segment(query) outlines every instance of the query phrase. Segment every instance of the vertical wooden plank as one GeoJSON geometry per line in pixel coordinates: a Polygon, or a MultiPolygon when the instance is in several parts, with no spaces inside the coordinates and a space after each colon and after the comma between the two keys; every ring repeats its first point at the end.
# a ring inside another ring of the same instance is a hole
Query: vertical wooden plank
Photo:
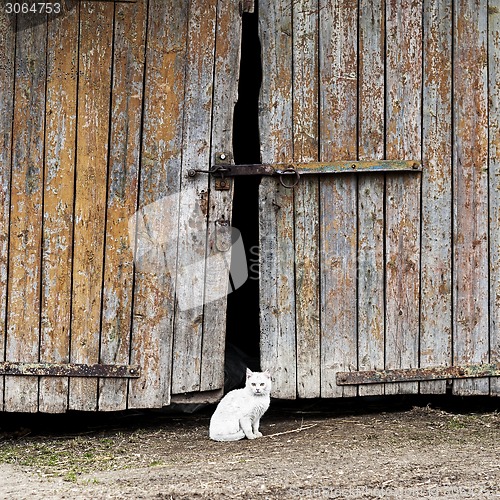
{"type": "MultiPolygon", "coordinates": [[[[356,396],[356,387],[337,386],[335,379],[337,371],[357,370],[357,326],[356,322],[357,290],[356,250],[357,244],[357,179],[353,176],[337,176],[320,179],[320,220],[321,326],[321,397],[356,396]]],[[[320,161],[351,159],[357,158],[357,3],[346,0],[321,0],[319,9],[320,51],[320,161]]]]}
{"type": "MultiPolygon", "coordinates": [[[[296,336],[295,313],[294,246],[293,190],[282,187],[277,180],[268,178],[262,180],[259,191],[260,291],[261,365],[263,369],[271,368],[273,372],[273,396],[285,399],[296,398],[296,336]]],[[[259,30],[261,39],[263,75],[259,106],[260,113],[259,121],[262,161],[273,163],[290,161],[293,157],[292,114],[292,0],[269,0],[259,5],[259,30]]]]}
{"type": "MultiPolygon", "coordinates": [[[[178,256],[176,284],[176,308],[174,330],[172,393],[182,393],[200,390],[204,302],[207,241],[207,213],[206,200],[208,196],[208,177],[203,175],[198,176],[194,179],[188,178],[184,175],[181,180],[181,189],[179,195],[179,229],[177,245],[178,256]]],[[[192,0],[189,8],[188,49],[186,76],[186,92],[184,101],[183,142],[183,153],[182,166],[184,173],[189,169],[210,165],[210,141],[212,108],[217,1],[192,0]]]]}
{"type": "MultiPolygon", "coordinates": [[[[41,249],[43,197],[43,169],[46,67],[46,23],[30,24],[31,18],[19,16],[17,27],[15,86],[15,109],[13,132],[11,207],[8,291],[8,307],[6,353],[6,361],[38,361],[39,349],[41,249]]],[[[38,381],[36,377],[5,377],[5,411],[35,412],[38,408],[38,381]]]]}
{"type": "Polygon", "coordinates": [[[155,241],[137,236],[136,249],[134,303],[132,330],[131,362],[139,364],[143,373],[140,379],[130,381],[128,406],[133,408],[161,406],[170,402],[172,341],[173,331],[175,263],[165,261],[165,250],[169,256],[177,236],[178,206],[165,201],[180,191],[180,183],[182,140],[182,116],[185,74],[187,26],[187,10],[183,2],[172,0],[150,0],[148,10],[148,17],[141,161],[138,228],[142,223],[148,237],[158,235],[155,241]],[[157,203],[171,210],[156,209],[157,203]],[[162,242],[169,246],[163,249],[162,242]]]}
{"type": "MultiPolygon", "coordinates": [[[[452,307],[451,288],[451,227],[450,218],[452,213],[451,158],[452,146],[451,119],[452,1],[424,0],[424,38],[423,43],[424,59],[423,92],[422,157],[425,166],[422,178],[422,233],[420,337],[420,366],[451,366],[452,307]]],[[[420,383],[420,393],[444,393],[446,389],[446,381],[420,383]]]]}
{"type": "MultiPolygon", "coordinates": [[[[205,391],[218,389],[224,386],[224,364],[226,317],[226,298],[228,290],[228,277],[231,247],[231,240],[224,242],[224,231],[230,228],[233,192],[232,188],[228,191],[215,191],[215,179],[210,179],[207,249],[207,266],[205,280],[205,293],[206,301],[204,310],[200,391],[205,391]]],[[[214,90],[211,159],[218,153],[225,152],[229,158],[232,154],[233,113],[238,96],[239,67],[240,59],[242,22],[238,3],[230,0],[219,0],[217,5],[215,69],[214,76],[214,90]]]]}
{"type": "MultiPolygon", "coordinates": [[[[108,197],[107,207],[104,280],[100,356],[100,362],[110,364],[127,364],[129,360],[133,297],[133,252],[129,244],[128,223],[137,208],[141,131],[147,0],[141,0],[133,4],[117,4],[115,10],[115,23],[113,69],[111,137],[110,142],[108,197]]],[[[127,402],[127,381],[118,379],[100,379],[99,384],[98,410],[113,411],[125,409],[127,402]]]]}
{"type": "MultiPolygon", "coordinates": [[[[320,397],[320,356],[320,289],[319,266],[319,181],[316,177],[301,180],[294,193],[295,231],[295,275],[297,355],[297,391],[299,397],[320,397]]],[[[299,162],[318,161],[319,152],[318,147],[318,42],[319,38],[318,25],[318,0],[304,0],[293,4],[293,138],[294,160],[299,162]]]]}
{"type": "MultiPolygon", "coordinates": [[[[490,356],[490,362],[500,359],[500,0],[490,0],[489,5],[489,31],[488,35],[489,53],[489,155],[489,189],[490,211],[489,215],[490,229],[489,237],[490,251],[490,356]]],[[[500,396],[500,378],[491,378],[490,385],[490,392],[492,396],[500,396]]]]}
{"type": "MultiPolygon", "coordinates": [[[[386,369],[418,367],[419,328],[420,208],[420,176],[388,174],[386,181],[386,369]]],[[[399,1],[389,0],[386,5],[386,45],[387,49],[386,78],[387,85],[386,94],[386,159],[419,159],[421,155],[421,105],[422,83],[422,2],[410,0],[399,1]]],[[[386,385],[386,394],[418,392],[418,382],[386,385]]]]}
{"type": "MultiPolygon", "coordinates": [[[[75,363],[94,363],[99,361],[99,347],[102,289],[108,150],[111,74],[114,4],[88,1],[80,4],[80,32],[77,141],[73,277],[73,291],[71,337],[71,361],[75,363]]],[[[70,382],[69,408],[87,411],[97,410],[97,379],[72,378],[70,382]]]]}
{"type": "MultiPolygon", "coordinates": [[[[66,14],[48,20],[47,81],[44,205],[43,228],[43,250],[40,355],[40,362],[69,363],[69,347],[71,304],[71,290],[74,182],[76,147],[77,66],[78,62],[78,23],[79,15],[78,2],[65,4],[66,14]]],[[[68,393],[68,379],[59,377],[40,377],[39,408],[42,412],[63,412],[67,409],[68,393]]]]}
{"type": "MultiPolygon", "coordinates": [[[[384,303],[384,197],[385,179],[383,175],[359,176],[358,183],[358,350],[359,370],[375,370],[384,368],[385,318],[384,303]]],[[[359,7],[359,76],[358,145],[359,159],[384,159],[385,88],[384,84],[385,72],[385,26],[384,1],[361,0],[359,7]]],[[[359,396],[384,394],[384,384],[372,384],[359,387],[359,396]]]]}
{"type": "MultiPolygon", "coordinates": [[[[454,224],[454,258],[453,263],[454,309],[453,356],[455,364],[479,363],[488,361],[488,330],[489,326],[488,309],[488,215],[488,119],[487,0],[466,1],[460,0],[455,3],[453,89],[454,107],[454,124],[455,138],[453,154],[454,224]]],[[[453,382],[453,393],[461,395],[486,394],[490,391],[488,379],[466,379],[453,382]]]]}
{"type": "MultiPolygon", "coordinates": [[[[11,173],[12,159],[12,133],[14,102],[15,36],[15,18],[8,16],[2,8],[0,12],[0,359],[4,359],[6,334],[7,304],[8,262],[9,242],[11,173]]],[[[0,380],[0,411],[3,411],[4,376],[0,380]]]]}

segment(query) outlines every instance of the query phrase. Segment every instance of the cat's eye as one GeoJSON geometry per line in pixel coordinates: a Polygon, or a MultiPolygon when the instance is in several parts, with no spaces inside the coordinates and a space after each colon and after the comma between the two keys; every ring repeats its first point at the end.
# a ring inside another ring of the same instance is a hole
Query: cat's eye
{"type": "Polygon", "coordinates": [[[260,386],[264,386],[265,384],[264,383],[260,383],[260,386]]]}
{"type": "Polygon", "coordinates": [[[252,386],[256,386],[256,383],[251,383],[252,386]]]}

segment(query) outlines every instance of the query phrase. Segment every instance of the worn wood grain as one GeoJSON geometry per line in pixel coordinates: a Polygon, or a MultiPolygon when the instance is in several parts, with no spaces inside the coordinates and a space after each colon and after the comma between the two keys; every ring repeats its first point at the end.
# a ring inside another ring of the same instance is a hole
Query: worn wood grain
{"type": "MultiPolygon", "coordinates": [[[[341,176],[320,178],[320,261],[321,289],[321,397],[356,396],[356,388],[337,386],[335,378],[337,371],[357,370],[357,326],[356,322],[357,292],[356,248],[357,244],[357,178],[341,176]]],[[[346,0],[321,0],[319,9],[320,53],[320,161],[357,158],[357,4],[346,0]]]]}
{"type": "MultiPolygon", "coordinates": [[[[451,101],[452,23],[452,1],[424,1],[424,29],[423,49],[424,53],[422,147],[422,156],[425,166],[422,178],[421,300],[420,323],[420,366],[452,366],[451,352],[452,348],[451,243],[452,186],[451,171],[452,136],[451,125],[452,106],[451,101]]],[[[420,393],[444,393],[446,389],[446,380],[436,382],[421,382],[420,393]]]]}
{"type": "Polygon", "coordinates": [[[203,167],[210,164],[210,140],[213,97],[213,82],[217,4],[216,0],[204,1],[199,0],[190,2],[188,36],[188,51],[186,71],[186,90],[184,102],[182,175],[179,197],[180,214],[179,222],[176,288],[176,307],[174,327],[174,339],[172,389],[173,394],[200,390],[203,325],[203,307],[205,300],[205,282],[207,242],[207,205],[209,181],[207,176],[198,176],[193,179],[187,177],[185,173],[189,169],[203,167]]]}
{"type": "MultiPolygon", "coordinates": [[[[498,158],[500,7],[499,1],[375,0],[264,0],[258,4],[264,73],[260,103],[260,124],[263,162],[355,159],[420,159],[424,162],[421,186],[419,174],[303,177],[294,191],[283,188],[275,178],[263,179],[259,195],[261,262],[261,368],[273,368],[276,398],[355,396],[357,388],[336,386],[335,374],[339,371],[493,362],[500,354],[500,168],[498,158]]],[[[135,3],[73,2],[67,15],[16,32],[0,12],[0,324],[0,358],[15,361],[138,363],[144,376],[126,383],[120,380],[71,380],[69,409],[100,410],[164,406],[170,402],[172,378],[175,392],[202,391],[199,401],[220,397],[223,383],[224,329],[232,191],[215,191],[213,178],[186,179],[186,168],[206,168],[218,151],[231,154],[232,112],[236,98],[241,30],[238,1],[181,2],[150,0],[135,3]],[[196,286],[175,288],[185,273],[196,271],[196,286]],[[181,308],[181,299],[199,306],[181,308]]],[[[10,377],[4,390],[0,379],[0,410],[60,412],[68,410],[68,379],[10,377]]],[[[455,394],[500,394],[498,378],[454,381],[455,394]]],[[[387,384],[385,393],[444,393],[445,381],[387,384]]],[[[359,395],[382,394],[384,385],[359,386],[359,395]]]]}
{"type": "Polygon", "coordinates": [[[297,391],[299,397],[319,397],[321,386],[321,336],[320,301],[319,248],[319,178],[312,177],[301,181],[300,185],[295,188],[294,199],[295,229],[295,274],[297,339],[296,343],[297,369],[297,391]]]}
{"type": "MultiPolygon", "coordinates": [[[[204,310],[200,391],[210,391],[224,387],[224,363],[227,295],[228,291],[228,275],[231,263],[231,236],[228,232],[231,228],[231,221],[233,190],[223,191],[215,191],[215,179],[210,179],[207,244],[207,265],[205,279],[205,305],[204,310]]],[[[211,160],[218,153],[224,152],[232,157],[232,139],[234,107],[238,98],[238,87],[242,26],[242,22],[238,3],[230,0],[219,0],[217,6],[213,111],[211,138],[211,160]]],[[[237,282],[240,272],[246,273],[246,262],[242,262],[236,254],[234,262],[236,268],[234,278],[237,282]]]]}
{"type": "MultiPolygon", "coordinates": [[[[488,35],[489,59],[488,63],[489,77],[489,197],[490,203],[489,220],[490,290],[490,362],[500,361],[500,1],[489,2],[488,35]]],[[[490,395],[495,396],[500,396],[500,379],[497,377],[490,380],[490,395]]]]}
{"type": "MultiPolygon", "coordinates": [[[[100,362],[108,364],[127,364],[129,359],[133,296],[133,250],[129,244],[128,223],[137,208],[141,131],[147,1],[143,0],[133,4],[117,4],[115,10],[113,69],[108,194],[106,222],[105,259],[102,317],[100,349],[100,362]]],[[[100,379],[98,405],[100,410],[125,410],[127,402],[127,381],[118,379],[100,379]]]]}
{"type": "MultiPolygon", "coordinates": [[[[488,361],[488,260],[488,140],[487,21],[487,1],[479,0],[474,2],[459,1],[455,2],[453,87],[454,121],[455,137],[453,155],[453,190],[454,194],[453,261],[454,312],[453,351],[454,364],[480,363],[488,361]]],[[[489,392],[488,379],[458,380],[453,385],[453,392],[460,395],[485,394],[489,392]]]]}
{"type": "MultiPolygon", "coordinates": [[[[385,362],[386,368],[409,368],[418,366],[419,325],[420,231],[420,176],[387,175],[386,180],[386,358],[385,362]]],[[[387,89],[386,118],[386,159],[419,159],[421,155],[422,36],[422,2],[389,0],[386,5],[386,45],[387,49],[386,74],[387,89]]],[[[386,394],[418,392],[418,383],[386,385],[386,394]]]]}
{"type": "MultiPolygon", "coordinates": [[[[107,174],[112,52],[114,5],[102,2],[81,2],[80,7],[80,28],[77,139],[75,202],[71,343],[70,360],[75,363],[95,363],[99,361],[99,341],[100,335],[106,204],[106,192],[107,174]]],[[[70,380],[69,408],[88,411],[97,410],[97,379],[83,379],[75,378],[70,380]]]]}
{"type": "MultiPolygon", "coordinates": [[[[294,242],[293,190],[286,189],[273,179],[262,179],[259,191],[260,290],[261,368],[273,370],[273,396],[286,399],[296,398],[296,352],[294,242]]],[[[259,123],[262,161],[271,163],[291,161],[293,157],[292,87],[293,83],[292,64],[292,0],[269,0],[259,4],[259,28],[262,50],[263,77],[259,105],[259,123]]]]}
{"type": "MultiPolygon", "coordinates": [[[[78,52],[78,3],[66,4],[67,11],[64,15],[50,20],[48,24],[45,154],[43,233],[40,357],[40,362],[69,363],[70,337],[72,261],[74,186],[76,149],[76,119],[78,52]]],[[[39,391],[39,411],[50,413],[63,412],[67,409],[68,393],[68,378],[41,377],[39,391]]]]}
{"type": "MultiPolygon", "coordinates": [[[[14,104],[15,36],[15,31],[12,19],[2,10],[0,14],[0,322],[2,326],[0,330],[0,358],[4,360],[5,350],[7,307],[8,268],[9,234],[11,169],[12,165],[12,128],[14,104]]],[[[4,377],[0,377],[0,411],[3,411],[3,405],[4,377]]]]}
{"type": "MultiPolygon", "coordinates": [[[[320,288],[319,265],[319,179],[314,177],[302,180],[294,191],[295,235],[295,269],[297,376],[297,392],[299,397],[320,397],[321,358],[320,353],[320,288]]],[[[305,0],[293,3],[293,160],[299,162],[318,161],[319,156],[318,139],[318,116],[319,94],[318,69],[318,43],[319,39],[318,22],[318,0],[305,0]]]]}
{"type": "Polygon", "coordinates": [[[148,16],[141,161],[140,170],[139,212],[137,227],[143,227],[145,232],[136,235],[132,234],[138,240],[129,242],[136,247],[135,270],[134,307],[132,330],[131,362],[142,366],[143,376],[138,380],[130,381],[128,406],[133,408],[146,407],[156,407],[168,404],[170,400],[172,346],[174,307],[174,284],[176,269],[174,243],[177,237],[178,204],[167,202],[180,191],[182,143],[182,114],[183,106],[186,56],[187,12],[182,2],[158,0],[149,0],[148,16]]]}
{"type": "MultiPolygon", "coordinates": [[[[385,325],[384,296],[384,199],[385,179],[383,175],[371,176],[361,176],[358,180],[358,320],[358,370],[383,369],[384,364],[385,325]]],[[[384,148],[385,58],[385,18],[382,0],[375,2],[364,0],[359,3],[359,71],[358,98],[359,102],[358,119],[358,151],[359,159],[380,159],[384,157],[384,148]]],[[[370,386],[359,386],[359,396],[384,394],[383,384],[375,384],[370,386]]]]}
{"type": "MultiPolygon", "coordinates": [[[[43,172],[46,60],[46,45],[47,27],[45,23],[31,25],[29,17],[19,18],[17,26],[14,109],[13,133],[9,255],[7,334],[6,345],[6,361],[38,361],[39,346],[41,253],[43,196],[43,172]]],[[[27,377],[20,380],[14,377],[5,377],[5,411],[35,412],[38,408],[38,378],[27,377]]]]}

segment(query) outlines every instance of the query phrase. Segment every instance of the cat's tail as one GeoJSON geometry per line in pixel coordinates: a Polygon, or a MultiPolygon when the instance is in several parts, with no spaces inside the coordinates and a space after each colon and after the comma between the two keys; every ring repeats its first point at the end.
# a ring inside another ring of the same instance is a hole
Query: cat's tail
{"type": "Polygon", "coordinates": [[[241,429],[237,431],[238,432],[227,434],[215,433],[211,431],[209,435],[210,439],[217,441],[235,441],[243,439],[245,436],[244,432],[241,429]]]}

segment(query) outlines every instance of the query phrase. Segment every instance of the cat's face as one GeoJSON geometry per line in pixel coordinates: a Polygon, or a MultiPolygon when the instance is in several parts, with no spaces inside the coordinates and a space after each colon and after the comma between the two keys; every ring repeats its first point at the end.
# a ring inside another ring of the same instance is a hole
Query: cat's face
{"type": "Polygon", "coordinates": [[[253,372],[247,368],[247,372],[246,387],[250,389],[253,394],[257,396],[266,395],[270,394],[271,388],[271,380],[269,371],[261,372],[253,372]]]}

